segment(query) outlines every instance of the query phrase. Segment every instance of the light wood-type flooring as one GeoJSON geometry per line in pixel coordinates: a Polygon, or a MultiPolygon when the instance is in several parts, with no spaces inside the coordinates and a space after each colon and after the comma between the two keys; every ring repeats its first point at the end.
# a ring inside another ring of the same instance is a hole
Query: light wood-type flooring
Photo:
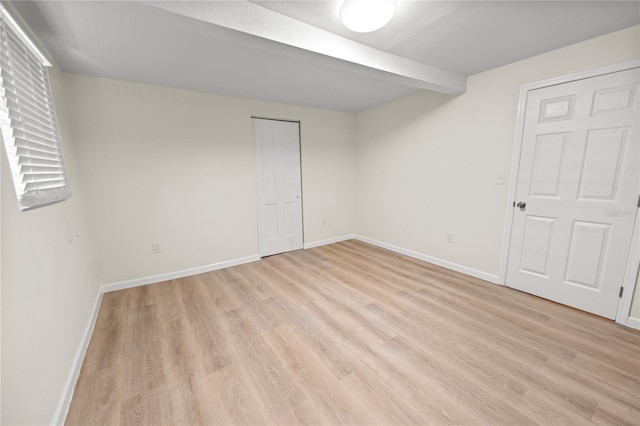
{"type": "Polygon", "coordinates": [[[253,263],[204,274],[105,294],[67,419],[68,424],[194,425],[201,424],[358,424],[493,424],[640,424],[640,333],[611,321],[352,240],[336,244],[269,257],[253,263]]]}

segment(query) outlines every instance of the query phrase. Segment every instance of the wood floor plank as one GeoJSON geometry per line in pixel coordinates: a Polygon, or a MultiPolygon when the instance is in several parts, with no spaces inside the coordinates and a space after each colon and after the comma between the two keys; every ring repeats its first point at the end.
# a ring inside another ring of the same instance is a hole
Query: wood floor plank
{"type": "Polygon", "coordinates": [[[427,406],[424,400],[419,400],[407,392],[396,392],[393,396],[380,394],[377,390],[385,383],[372,371],[366,368],[357,368],[355,372],[340,380],[342,388],[351,394],[356,403],[359,423],[366,424],[400,424],[404,425],[419,424],[424,424],[427,420],[425,407],[427,406]]]}
{"type": "Polygon", "coordinates": [[[274,420],[270,416],[254,386],[249,382],[238,364],[233,364],[195,380],[196,391],[194,397],[195,402],[201,407],[203,423],[209,425],[227,425],[231,424],[250,425],[265,425],[272,424],[274,420]]]}
{"type": "Polygon", "coordinates": [[[252,320],[240,310],[235,310],[224,315],[226,330],[234,345],[235,358],[239,360],[242,369],[249,378],[250,382],[259,390],[259,394],[269,412],[276,418],[281,416],[285,413],[306,400],[306,396],[302,390],[295,385],[291,376],[287,371],[283,363],[268,345],[264,337],[252,320]]]}
{"type": "Polygon", "coordinates": [[[196,299],[187,300],[184,304],[187,318],[189,322],[191,331],[194,337],[196,350],[198,351],[196,356],[200,358],[205,372],[208,373],[221,369],[229,365],[233,362],[230,345],[232,344],[222,332],[219,317],[212,311],[211,304],[205,299],[196,299]]]}
{"type": "Polygon", "coordinates": [[[167,382],[172,382],[195,376],[204,372],[204,367],[202,359],[199,355],[199,350],[187,319],[185,318],[179,318],[173,321],[161,324],[160,336],[162,363],[165,378],[167,382]]]}
{"type": "MultiPolygon", "coordinates": [[[[142,395],[138,395],[132,398],[122,400],[120,404],[120,411],[118,424],[128,426],[147,425],[151,423],[147,417],[151,414],[147,404],[148,399],[147,399],[142,395]]],[[[94,424],[86,418],[84,418],[82,424],[94,424]]]]}
{"type": "Polygon", "coordinates": [[[327,325],[315,317],[311,316],[299,307],[277,298],[272,300],[274,308],[282,318],[286,319],[289,326],[295,329],[307,345],[320,355],[322,361],[329,370],[333,373],[336,378],[340,379],[350,374],[354,369],[355,361],[340,349],[340,341],[335,338],[327,328],[327,325]]]}
{"type": "Polygon", "coordinates": [[[325,425],[330,424],[320,413],[315,402],[309,399],[286,413],[277,420],[274,424],[287,425],[325,425]]]}
{"type": "MultiPolygon", "coordinates": [[[[488,371],[490,382],[498,367],[503,371],[495,376],[502,376],[505,372],[517,383],[521,383],[546,395],[552,395],[555,401],[563,405],[564,409],[576,411],[588,419],[594,411],[598,398],[589,391],[589,387],[579,386],[571,376],[550,374],[548,361],[550,357],[536,357],[530,358],[527,353],[520,350],[521,345],[526,349],[526,341],[521,341],[516,333],[512,333],[507,341],[504,336],[497,335],[500,331],[499,327],[494,333],[491,329],[484,330],[484,326],[479,324],[472,314],[469,321],[463,322],[464,327],[457,327],[450,324],[460,322],[460,319],[437,325],[441,317],[446,319],[447,313],[429,317],[432,311],[422,311],[420,315],[412,316],[411,321],[433,332],[446,330],[448,334],[447,342],[464,347],[473,347],[479,358],[483,360],[482,366],[477,369],[479,373],[488,371]],[[495,347],[501,347],[506,350],[496,352],[495,347]],[[424,322],[424,318],[429,318],[428,322],[424,322]]],[[[505,394],[508,396],[513,395],[513,390],[505,394]]],[[[439,341],[431,343],[437,346],[439,341]]],[[[455,353],[464,354],[460,350],[455,353]]],[[[443,341],[446,337],[441,336],[443,341]]],[[[566,360],[561,361],[566,364],[566,360]]]]}
{"type": "Polygon", "coordinates": [[[70,407],[69,415],[67,416],[66,423],[72,425],[95,424],[113,424],[118,421],[121,396],[121,384],[119,379],[107,369],[89,373],[84,370],[77,384],[81,388],[86,390],[83,393],[75,394],[70,407]]]}
{"type": "Polygon", "coordinates": [[[354,424],[359,421],[358,414],[350,394],[344,391],[339,382],[323,364],[318,360],[316,355],[311,351],[307,347],[297,334],[288,325],[283,325],[270,331],[267,335],[268,342],[292,374],[300,389],[304,389],[305,394],[315,408],[314,412],[318,413],[325,422],[331,424],[354,424]]]}
{"type": "Polygon", "coordinates": [[[542,424],[605,424],[640,425],[640,333],[596,316],[353,240],[269,257],[258,262],[169,281],[105,294],[65,423],[69,424],[176,425],[370,424],[391,425],[426,424],[542,424]]]}
{"type": "Polygon", "coordinates": [[[179,282],[173,280],[171,281],[155,284],[148,286],[152,291],[153,303],[155,305],[157,312],[157,316],[161,323],[172,322],[179,318],[185,318],[185,312],[182,302],[179,288],[180,286],[179,282]]]}
{"type": "Polygon", "coordinates": [[[211,300],[215,312],[220,313],[228,312],[240,308],[239,301],[235,298],[230,290],[234,287],[232,283],[224,280],[220,273],[209,273],[200,275],[201,282],[204,282],[207,292],[207,297],[211,300]]]}
{"type": "Polygon", "coordinates": [[[174,381],[153,389],[145,396],[147,409],[148,423],[154,425],[188,425],[203,424],[203,419],[201,413],[202,408],[192,396],[195,392],[193,381],[189,378],[184,378],[186,379],[174,381]]]}

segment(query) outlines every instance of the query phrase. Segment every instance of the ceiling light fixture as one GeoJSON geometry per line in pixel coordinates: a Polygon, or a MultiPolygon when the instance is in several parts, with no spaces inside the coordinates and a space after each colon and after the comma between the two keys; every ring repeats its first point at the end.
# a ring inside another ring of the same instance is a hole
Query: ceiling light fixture
{"type": "Polygon", "coordinates": [[[396,0],[344,0],[341,5],[339,11],[339,16],[344,25],[352,31],[362,33],[375,31],[385,26],[393,17],[396,10],[396,0]]]}

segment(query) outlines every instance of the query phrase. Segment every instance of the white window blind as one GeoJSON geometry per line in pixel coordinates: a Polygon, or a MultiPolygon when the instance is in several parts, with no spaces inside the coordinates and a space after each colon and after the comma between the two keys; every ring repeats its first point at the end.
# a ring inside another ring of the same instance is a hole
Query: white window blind
{"type": "Polygon", "coordinates": [[[66,175],[62,151],[47,73],[42,58],[34,50],[33,45],[13,20],[4,7],[0,4],[0,128],[8,158],[15,188],[21,209],[25,210],[61,201],[71,196],[66,175]]]}

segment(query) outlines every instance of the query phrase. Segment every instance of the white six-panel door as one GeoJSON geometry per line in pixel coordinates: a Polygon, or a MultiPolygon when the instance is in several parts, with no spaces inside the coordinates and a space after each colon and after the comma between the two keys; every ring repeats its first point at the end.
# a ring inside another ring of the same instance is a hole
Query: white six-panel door
{"type": "Polygon", "coordinates": [[[515,209],[508,263],[506,285],[609,318],[615,317],[633,230],[640,188],[640,158],[638,126],[638,86],[640,72],[638,68],[530,91],[528,96],[516,195],[515,209]]]}
{"type": "Polygon", "coordinates": [[[256,159],[259,247],[261,257],[303,248],[300,150],[299,123],[253,118],[252,122],[256,159]]]}

